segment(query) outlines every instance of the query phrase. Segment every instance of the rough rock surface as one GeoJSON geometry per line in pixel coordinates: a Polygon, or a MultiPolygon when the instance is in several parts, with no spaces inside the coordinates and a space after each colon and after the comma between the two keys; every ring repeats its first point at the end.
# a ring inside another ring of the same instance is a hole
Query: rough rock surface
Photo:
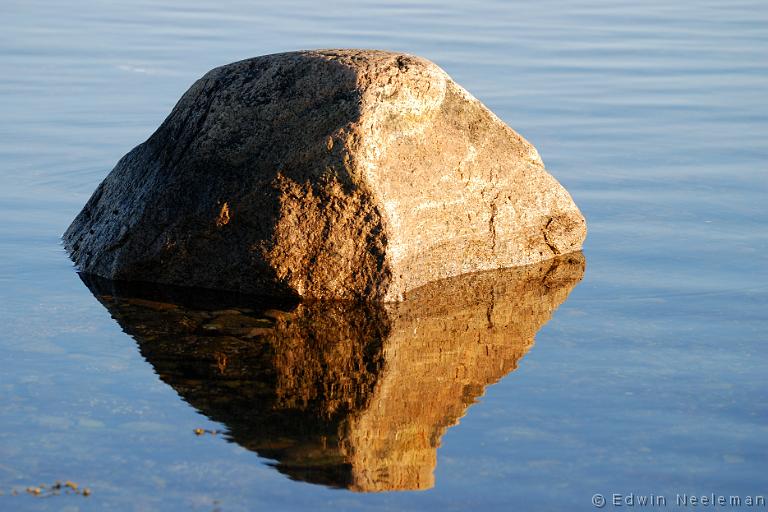
{"type": "Polygon", "coordinates": [[[233,302],[186,291],[131,289],[129,285],[86,277],[86,283],[127,333],[134,337],[144,358],[153,365],[159,378],[174,388],[182,398],[215,421],[226,424],[228,438],[266,458],[273,459],[275,468],[295,479],[361,491],[424,489],[433,487],[436,453],[446,429],[457,423],[486,387],[515,369],[534,342],[534,337],[584,274],[584,259],[579,252],[532,265],[465,275],[428,284],[413,291],[404,302],[389,304],[313,301],[293,307],[233,302]]]}
{"type": "Polygon", "coordinates": [[[546,171],[536,149],[429,61],[414,56],[369,50],[318,50],[269,55],[230,64],[210,71],[185,93],[166,120],[150,138],[123,157],[98,188],[64,235],[65,245],[81,271],[112,279],[155,282],[244,292],[295,295],[311,298],[402,300],[407,292],[428,282],[470,272],[529,264],[581,249],[587,224],[565,189],[546,171]]]}

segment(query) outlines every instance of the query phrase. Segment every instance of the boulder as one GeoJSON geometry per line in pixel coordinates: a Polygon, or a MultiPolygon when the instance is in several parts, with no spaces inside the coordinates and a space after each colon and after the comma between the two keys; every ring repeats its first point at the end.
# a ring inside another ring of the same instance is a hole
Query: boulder
{"type": "Polygon", "coordinates": [[[81,272],[117,280],[144,281],[250,293],[330,299],[396,301],[425,283],[471,272],[529,264],[579,250],[586,235],[586,222],[566,190],[545,170],[537,150],[431,62],[411,55],[368,50],[316,50],[261,56],[216,68],[197,81],[183,96],[156,132],[117,163],[64,234],[65,245],[81,272]]]}

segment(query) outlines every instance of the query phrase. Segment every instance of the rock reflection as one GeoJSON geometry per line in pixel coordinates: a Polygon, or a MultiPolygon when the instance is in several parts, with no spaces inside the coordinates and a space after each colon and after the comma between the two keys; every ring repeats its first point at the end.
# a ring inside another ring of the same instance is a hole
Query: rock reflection
{"type": "Polygon", "coordinates": [[[413,490],[433,487],[437,448],[445,429],[455,424],[486,387],[512,371],[532,345],[535,335],[582,277],[585,263],[582,254],[572,254],[532,266],[467,275],[429,284],[410,293],[405,303],[372,305],[325,302],[275,305],[216,293],[178,289],[151,289],[85,277],[86,284],[137,344],[162,380],[174,388],[184,400],[215,421],[226,424],[229,439],[273,461],[276,468],[293,479],[362,491],[413,490]]]}

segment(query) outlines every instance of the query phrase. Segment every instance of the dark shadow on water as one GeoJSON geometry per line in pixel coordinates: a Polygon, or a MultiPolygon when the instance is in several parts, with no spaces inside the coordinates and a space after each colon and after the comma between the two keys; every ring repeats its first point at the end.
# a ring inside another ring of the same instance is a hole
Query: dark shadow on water
{"type": "Polygon", "coordinates": [[[163,381],[174,388],[183,399],[211,419],[226,425],[228,439],[273,461],[274,468],[294,479],[359,491],[413,490],[433,487],[437,448],[446,429],[455,424],[486,387],[513,371],[534,342],[534,336],[584,275],[584,256],[573,254],[531,266],[472,274],[432,283],[410,293],[405,303],[368,305],[335,302],[281,303],[199,290],[131,285],[82,276],[86,284],[126,332],[136,340],[141,352],[163,381]]]}

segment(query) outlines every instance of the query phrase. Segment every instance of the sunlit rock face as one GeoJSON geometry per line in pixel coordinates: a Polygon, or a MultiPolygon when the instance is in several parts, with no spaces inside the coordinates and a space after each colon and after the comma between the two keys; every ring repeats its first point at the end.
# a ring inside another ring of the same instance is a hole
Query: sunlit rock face
{"type": "Polygon", "coordinates": [[[513,371],[534,342],[534,337],[583,276],[584,260],[579,252],[531,266],[466,275],[433,283],[414,290],[403,303],[370,306],[339,302],[280,304],[186,289],[149,289],[86,277],[86,283],[124,329],[137,341],[140,351],[162,379],[186,401],[213,420],[224,424],[231,440],[274,461],[275,468],[295,479],[365,492],[426,489],[433,486],[437,447],[445,430],[456,423],[486,387],[513,371]]]}
{"type": "Polygon", "coordinates": [[[107,278],[326,300],[398,301],[425,283],[467,273],[530,264],[580,250],[586,234],[585,220],[569,194],[547,170],[534,147],[430,61],[415,56],[382,51],[349,49],[304,51],[261,56],[216,68],[197,81],[183,96],[156,132],[117,163],[64,234],[64,244],[81,271],[107,278]]]}

